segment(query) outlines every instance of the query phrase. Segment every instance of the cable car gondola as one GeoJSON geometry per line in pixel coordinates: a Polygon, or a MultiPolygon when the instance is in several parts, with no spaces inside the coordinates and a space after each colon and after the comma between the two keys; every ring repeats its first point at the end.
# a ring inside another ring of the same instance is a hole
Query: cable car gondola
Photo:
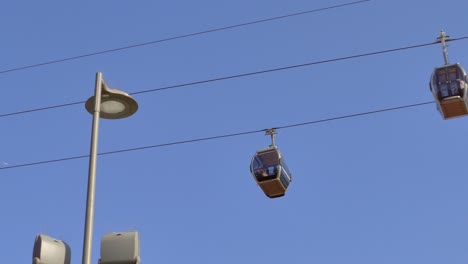
{"type": "Polygon", "coordinates": [[[267,129],[266,134],[271,136],[272,140],[272,145],[268,148],[256,151],[256,152],[251,161],[250,170],[256,182],[268,198],[277,198],[285,195],[285,193],[292,179],[292,177],[284,158],[274,143],[274,136],[276,133],[275,129],[267,129]]]}
{"type": "Polygon", "coordinates": [[[436,41],[442,43],[445,62],[445,66],[437,67],[432,74],[430,82],[430,89],[437,103],[437,108],[445,120],[448,119],[468,115],[468,106],[467,87],[468,78],[466,72],[459,63],[451,64],[448,63],[447,46],[446,41],[450,41],[449,37],[445,35],[445,32],[441,31],[440,36],[436,41]]]}

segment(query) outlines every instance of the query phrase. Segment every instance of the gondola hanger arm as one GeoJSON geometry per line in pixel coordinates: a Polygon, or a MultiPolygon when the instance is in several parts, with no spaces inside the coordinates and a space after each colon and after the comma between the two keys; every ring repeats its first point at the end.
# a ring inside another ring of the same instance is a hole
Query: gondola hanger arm
{"type": "Polygon", "coordinates": [[[438,38],[436,39],[436,43],[441,43],[442,45],[443,53],[445,64],[445,65],[449,65],[448,54],[447,49],[448,45],[445,43],[452,40],[449,36],[445,34],[444,30],[441,30],[438,38]]]}
{"type": "Polygon", "coordinates": [[[271,136],[271,140],[272,142],[271,147],[276,147],[275,144],[275,135],[277,134],[276,129],[277,128],[269,128],[271,129],[266,129],[265,131],[265,135],[269,135],[271,136]]]}

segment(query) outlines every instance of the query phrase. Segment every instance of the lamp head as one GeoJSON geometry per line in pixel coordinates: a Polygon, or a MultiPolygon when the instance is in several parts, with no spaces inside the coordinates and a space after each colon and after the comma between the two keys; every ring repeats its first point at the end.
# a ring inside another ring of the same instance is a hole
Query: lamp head
{"type": "MultiPolygon", "coordinates": [[[[106,84],[102,82],[101,104],[100,107],[100,117],[106,119],[116,119],[125,118],[130,116],[134,114],[138,109],[138,103],[131,96],[124,92],[119,90],[113,89],[108,88],[106,84]]],[[[91,96],[86,102],[85,106],[88,112],[92,114],[94,113],[95,101],[95,97],[91,96]]]]}
{"type": "Polygon", "coordinates": [[[43,234],[39,234],[41,235],[37,235],[34,243],[33,254],[33,264],[70,264],[71,256],[71,250],[67,243],[61,240],[58,240],[43,234]]]}

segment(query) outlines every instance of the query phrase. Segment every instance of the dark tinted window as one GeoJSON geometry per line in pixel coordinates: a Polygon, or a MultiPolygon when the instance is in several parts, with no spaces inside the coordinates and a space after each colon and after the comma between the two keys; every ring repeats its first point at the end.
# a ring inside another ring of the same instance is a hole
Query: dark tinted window
{"type": "Polygon", "coordinates": [[[254,174],[258,181],[262,181],[276,178],[278,174],[279,170],[279,157],[278,153],[276,149],[270,149],[265,151],[259,152],[254,159],[253,164],[253,168],[254,174]]]}

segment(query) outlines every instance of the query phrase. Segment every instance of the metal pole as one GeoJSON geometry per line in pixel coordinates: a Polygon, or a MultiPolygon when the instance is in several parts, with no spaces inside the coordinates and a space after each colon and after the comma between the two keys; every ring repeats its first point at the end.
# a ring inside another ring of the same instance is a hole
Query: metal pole
{"type": "Polygon", "coordinates": [[[83,248],[82,263],[85,264],[91,264],[92,241],[93,231],[94,212],[95,192],[96,168],[97,155],[98,137],[99,125],[100,111],[102,82],[102,73],[96,73],[95,90],[95,94],[94,98],[95,102],[93,117],[92,131],[90,153],[89,166],[88,181],[87,196],[86,213],[83,248]]]}

